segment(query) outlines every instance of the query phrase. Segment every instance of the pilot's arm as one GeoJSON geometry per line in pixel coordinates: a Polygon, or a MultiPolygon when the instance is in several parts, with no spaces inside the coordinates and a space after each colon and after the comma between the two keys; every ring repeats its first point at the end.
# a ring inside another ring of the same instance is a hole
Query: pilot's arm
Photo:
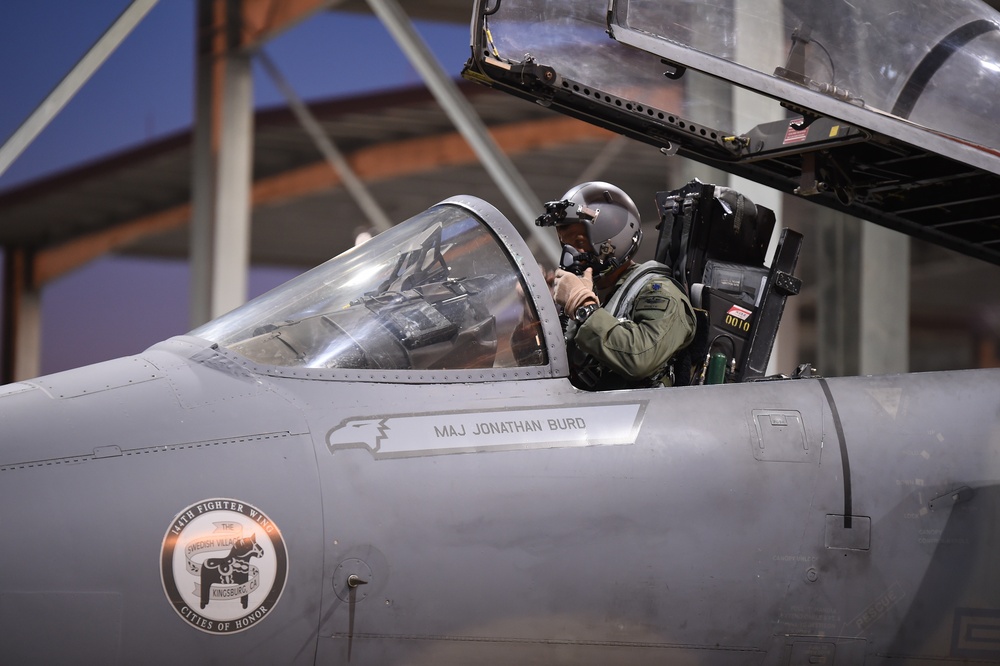
{"type": "Polygon", "coordinates": [[[597,359],[601,364],[627,379],[638,380],[650,377],[657,373],[677,351],[689,345],[694,340],[696,320],[689,300],[670,279],[654,278],[641,289],[635,300],[631,320],[620,321],[605,309],[599,308],[581,325],[576,334],[575,341],[578,348],[597,359]]]}

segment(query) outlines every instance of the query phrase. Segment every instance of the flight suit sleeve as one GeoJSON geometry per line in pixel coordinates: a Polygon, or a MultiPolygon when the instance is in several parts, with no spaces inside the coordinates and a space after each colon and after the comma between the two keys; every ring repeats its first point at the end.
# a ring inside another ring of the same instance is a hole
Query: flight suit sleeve
{"type": "Polygon", "coordinates": [[[650,377],[660,370],[676,352],[691,343],[695,335],[696,319],[688,299],[673,282],[667,279],[654,278],[638,293],[633,307],[631,320],[620,321],[604,308],[596,310],[578,330],[575,339],[578,348],[597,359],[601,364],[627,379],[638,380],[650,377]]]}

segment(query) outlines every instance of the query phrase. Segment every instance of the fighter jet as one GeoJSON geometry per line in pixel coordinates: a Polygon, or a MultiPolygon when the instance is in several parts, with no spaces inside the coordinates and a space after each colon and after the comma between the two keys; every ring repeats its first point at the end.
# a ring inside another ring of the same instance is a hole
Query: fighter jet
{"type": "MultiPolygon", "coordinates": [[[[657,255],[672,264],[679,282],[702,293],[708,356],[724,356],[720,382],[695,370],[683,386],[606,391],[583,390],[572,383],[561,319],[541,270],[513,225],[489,203],[469,196],[452,197],[213,322],[131,357],[0,387],[0,564],[0,663],[466,664],[472,663],[841,664],[993,663],[1000,659],[1000,370],[825,379],[805,370],[790,378],[763,374],[784,301],[798,290],[793,268],[801,238],[787,234],[777,260],[765,268],[759,256],[774,217],[726,188],[696,182],[658,196],[662,216],[657,255]]],[[[881,211],[884,222],[917,229],[906,217],[936,196],[996,180],[996,150],[859,102],[857,93],[829,97],[812,67],[836,62],[828,21],[797,28],[793,49],[807,52],[797,81],[775,73],[770,95],[783,98],[802,118],[781,120],[793,146],[770,149],[775,127],[724,135],[648,104],[645,84],[613,91],[572,79],[532,41],[530,58],[508,41],[538,34],[580,54],[642,52],[620,43],[623,2],[595,8],[596,18],[544,12],[526,1],[496,0],[475,7],[471,77],[740,172],[814,189],[821,202],[881,211]],[[826,98],[858,115],[825,115],[826,98]],[[562,21],[551,31],[536,27],[550,16],[562,21]],[[935,181],[940,164],[953,164],[949,177],[935,181]]],[[[955,216],[929,234],[989,259],[991,223],[955,216]]],[[[687,3],[652,3],[670,48],[705,28],[687,3]]],[[[703,52],[687,49],[693,62],[654,53],[658,86],[692,75],[703,52]]],[[[936,0],[930,7],[973,6],[936,0]]]]}

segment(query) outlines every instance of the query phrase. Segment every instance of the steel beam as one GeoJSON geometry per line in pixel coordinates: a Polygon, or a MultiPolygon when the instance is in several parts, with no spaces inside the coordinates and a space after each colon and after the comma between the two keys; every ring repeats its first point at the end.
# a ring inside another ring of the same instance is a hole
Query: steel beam
{"type": "Polygon", "coordinates": [[[134,0],[102,36],[7,141],[0,148],[0,177],[23,151],[51,121],[155,5],[158,0],[134,0]]]}
{"type": "Polygon", "coordinates": [[[534,220],[543,211],[541,202],[510,160],[499,148],[482,121],[454,83],[448,76],[395,0],[367,0],[373,12],[381,20],[422,78],[445,112],[471,146],[481,162],[514,209],[524,228],[534,237],[548,260],[558,265],[560,253],[558,244],[553,234],[544,232],[534,225],[534,220]]]}
{"type": "Polygon", "coordinates": [[[275,85],[284,96],[297,120],[316,145],[319,151],[335,171],[339,174],[344,186],[365,215],[373,228],[379,232],[389,229],[393,223],[356,174],[345,157],[325,132],[319,123],[266,53],[262,49],[258,54],[258,59],[275,85]]]}

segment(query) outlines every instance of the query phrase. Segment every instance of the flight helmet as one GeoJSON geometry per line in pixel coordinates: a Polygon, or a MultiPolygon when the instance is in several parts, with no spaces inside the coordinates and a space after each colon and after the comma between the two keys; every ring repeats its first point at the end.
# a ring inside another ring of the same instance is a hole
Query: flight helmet
{"type": "Polygon", "coordinates": [[[560,266],[565,270],[581,275],[588,267],[593,269],[594,277],[605,274],[626,263],[637,251],[642,235],[639,212],[631,198],[621,188],[605,182],[593,181],[576,185],[564,194],[561,200],[545,203],[546,212],[536,219],[537,226],[560,226],[578,223],[584,223],[592,249],[583,252],[564,243],[560,266]]]}

